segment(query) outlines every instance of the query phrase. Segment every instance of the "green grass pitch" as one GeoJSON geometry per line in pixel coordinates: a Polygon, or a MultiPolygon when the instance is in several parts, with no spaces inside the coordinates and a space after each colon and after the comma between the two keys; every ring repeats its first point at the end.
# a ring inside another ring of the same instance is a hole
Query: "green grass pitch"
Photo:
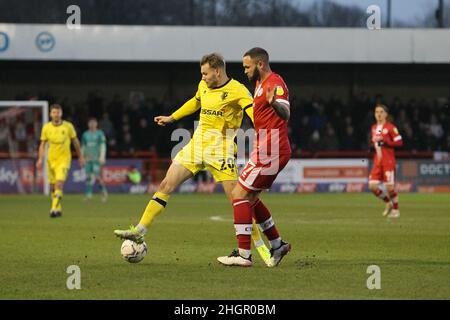
{"type": "Polygon", "coordinates": [[[446,194],[400,194],[401,218],[395,221],[389,221],[380,216],[384,205],[370,194],[264,194],[263,199],[272,212],[283,238],[292,243],[293,250],[276,269],[267,269],[255,251],[253,255],[254,266],[250,268],[221,267],[216,261],[217,256],[227,254],[236,246],[231,207],[222,194],[208,195],[175,194],[171,199],[165,212],[157,218],[146,238],[149,249],[148,256],[139,264],[128,264],[119,254],[121,242],[113,236],[113,229],[127,227],[138,220],[150,196],[122,195],[111,195],[107,204],[101,203],[99,197],[85,204],[80,195],[66,195],[63,201],[64,213],[61,219],[48,218],[49,200],[43,196],[0,196],[0,299],[450,299],[450,196],[446,194]],[[70,290],[66,288],[67,268],[71,265],[78,265],[81,270],[81,290],[70,290]],[[379,265],[381,272],[381,289],[367,290],[366,283],[369,275],[366,268],[371,265],[379,265]],[[211,216],[220,216],[219,221],[211,220],[211,216]]]}

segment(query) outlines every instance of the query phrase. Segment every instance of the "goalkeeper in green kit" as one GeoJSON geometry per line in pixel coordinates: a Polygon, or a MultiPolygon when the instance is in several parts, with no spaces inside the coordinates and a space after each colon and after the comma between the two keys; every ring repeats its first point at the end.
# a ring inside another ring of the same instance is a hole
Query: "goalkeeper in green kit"
{"type": "Polygon", "coordinates": [[[86,179],[85,196],[85,200],[91,200],[95,183],[97,181],[100,185],[102,193],[102,201],[106,202],[108,194],[106,187],[101,177],[101,166],[105,164],[106,158],[106,139],[103,131],[97,129],[98,125],[96,118],[90,118],[88,124],[88,130],[82,134],[81,149],[86,162],[85,167],[86,179]]]}

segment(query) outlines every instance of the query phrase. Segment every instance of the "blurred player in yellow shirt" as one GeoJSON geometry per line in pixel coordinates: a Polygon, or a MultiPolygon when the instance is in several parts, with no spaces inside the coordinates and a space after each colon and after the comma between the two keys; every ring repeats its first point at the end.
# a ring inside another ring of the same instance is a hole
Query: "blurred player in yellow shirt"
{"type": "Polygon", "coordinates": [[[60,217],[62,214],[62,209],[61,202],[63,194],[63,188],[71,163],[71,143],[73,144],[79,159],[80,166],[83,167],[85,162],[81,152],[80,143],[76,135],[75,129],[71,123],[62,119],[62,110],[61,106],[57,104],[53,104],[50,108],[50,115],[51,121],[43,126],[41,134],[41,141],[39,149],[38,159],[36,165],[37,169],[42,169],[42,164],[44,157],[46,144],[49,144],[47,161],[48,167],[48,179],[51,187],[52,203],[50,217],[60,217]]]}

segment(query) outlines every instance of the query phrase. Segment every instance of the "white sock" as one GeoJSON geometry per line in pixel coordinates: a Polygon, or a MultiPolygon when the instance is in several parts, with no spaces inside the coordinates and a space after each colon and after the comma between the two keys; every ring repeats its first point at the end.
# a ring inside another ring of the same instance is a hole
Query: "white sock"
{"type": "Polygon", "coordinates": [[[146,229],[143,225],[139,224],[136,226],[136,227],[138,231],[142,234],[146,234],[148,232],[147,227],[146,229]]]}
{"type": "Polygon", "coordinates": [[[247,259],[249,258],[251,254],[251,250],[248,250],[239,248],[239,253],[242,257],[247,259]]]}
{"type": "Polygon", "coordinates": [[[281,239],[279,236],[279,238],[272,240],[269,241],[271,246],[271,248],[276,249],[280,247],[281,245],[281,239]]]}

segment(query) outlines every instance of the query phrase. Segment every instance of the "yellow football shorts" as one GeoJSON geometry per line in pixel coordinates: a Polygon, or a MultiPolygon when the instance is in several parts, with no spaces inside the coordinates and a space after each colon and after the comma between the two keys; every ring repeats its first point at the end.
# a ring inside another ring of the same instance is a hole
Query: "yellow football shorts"
{"type": "Polygon", "coordinates": [[[54,163],[48,162],[48,179],[50,184],[55,184],[56,181],[64,181],[67,179],[67,175],[69,171],[70,167],[70,162],[65,161],[63,162],[56,162],[54,163]]]}
{"type": "Polygon", "coordinates": [[[173,161],[180,164],[190,171],[191,171],[193,175],[197,174],[200,170],[208,170],[212,175],[216,182],[220,182],[230,180],[237,180],[238,176],[238,172],[236,164],[235,146],[230,147],[231,151],[214,152],[210,147],[199,144],[192,140],[182,149],[178,152],[173,161]]]}

